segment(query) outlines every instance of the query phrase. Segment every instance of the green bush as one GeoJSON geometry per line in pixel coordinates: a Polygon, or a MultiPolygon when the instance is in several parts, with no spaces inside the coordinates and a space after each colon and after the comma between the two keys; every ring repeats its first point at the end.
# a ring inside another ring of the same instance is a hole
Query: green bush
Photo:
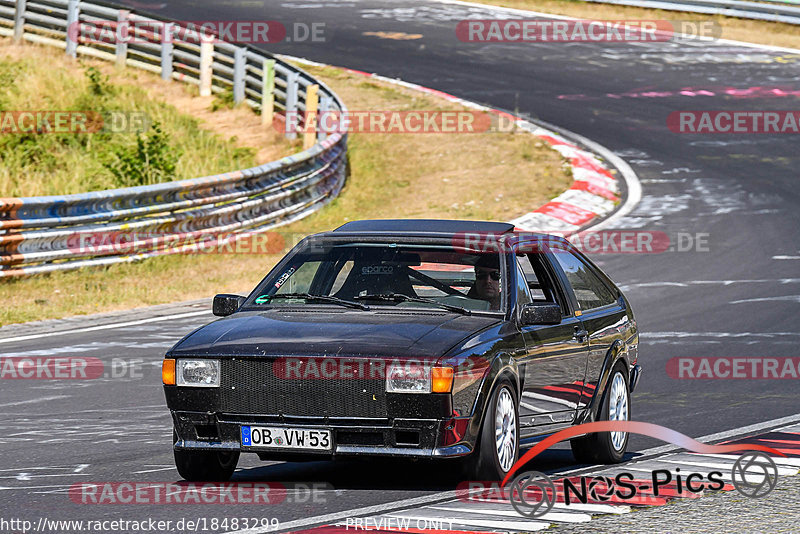
{"type": "Polygon", "coordinates": [[[126,145],[112,147],[112,157],[103,164],[116,178],[119,183],[124,186],[150,185],[175,179],[176,166],[180,156],[180,151],[171,145],[169,135],[162,131],[160,123],[154,121],[150,127],[151,132],[138,135],[134,146],[126,145]]]}
{"type": "Polygon", "coordinates": [[[220,109],[232,109],[234,106],[234,94],[232,89],[229,89],[222,92],[215,94],[214,99],[211,106],[211,111],[217,111],[220,109]]]}
{"type": "MultiPolygon", "coordinates": [[[[200,120],[153,95],[153,85],[161,83],[158,77],[133,69],[112,71],[90,60],[67,61],[53,51],[25,46],[22,58],[13,58],[0,54],[0,110],[42,110],[86,112],[107,122],[113,116],[145,115],[144,132],[135,130],[133,123],[118,122],[118,128],[107,127],[87,133],[17,133],[0,135],[0,197],[58,195],[141,185],[216,174],[257,165],[257,149],[238,147],[235,139],[227,139],[205,128],[200,120]]],[[[233,101],[231,93],[218,96],[218,105],[223,108],[233,101]]],[[[280,153],[290,154],[296,147],[281,139],[280,153]]]]}

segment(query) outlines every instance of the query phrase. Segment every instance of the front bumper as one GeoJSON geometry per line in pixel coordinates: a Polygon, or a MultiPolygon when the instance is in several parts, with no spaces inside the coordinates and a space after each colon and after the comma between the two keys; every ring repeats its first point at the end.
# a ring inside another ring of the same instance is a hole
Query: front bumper
{"type": "Polygon", "coordinates": [[[178,438],[174,446],[176,450],[201,450],[236,451],[257,453],[262,460],[285,460],[332,459],[338,457],[357,456],[412,457],[424,458],[453,457],[463,456],[471,452],[473,446],[463,441],[452,445],[441,446],[440,438],[450,427],[450,421],[437,419],[402,419],[306,418],[294,418],[270,416],[251,416],[185,411],[172,411],[174,425],[178,438]],[[303,450],[280,450],[241,446],[241,425],[262,425],[292,428],[315,428],[331,430],[333,439],[333,449],[329,451],[303,450]]]}

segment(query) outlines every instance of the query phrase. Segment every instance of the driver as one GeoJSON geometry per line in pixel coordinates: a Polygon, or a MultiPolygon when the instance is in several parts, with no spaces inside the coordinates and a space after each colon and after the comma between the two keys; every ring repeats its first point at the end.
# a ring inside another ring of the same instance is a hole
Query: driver
{"type": "Polygon", "coordinates": [[[476,263],[474,267],[475,271],[475,282],[473,286],[467,294],[467,297],[475,299],[484,300],[489,302],[491,310],[500,310],[501,291],[500,276],[499,254],[487,254],[482,256],[476,263]]]}

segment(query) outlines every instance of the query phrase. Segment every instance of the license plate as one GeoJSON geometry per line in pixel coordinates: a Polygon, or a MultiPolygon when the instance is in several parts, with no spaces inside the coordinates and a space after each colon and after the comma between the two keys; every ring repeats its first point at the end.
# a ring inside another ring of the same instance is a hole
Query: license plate
{"type": "Polygon", "coordinates": [[[254,426],[243,426],[241,428],[241,442],[243,447],[324,450],[332,450],[331,430],[254,426]]]}

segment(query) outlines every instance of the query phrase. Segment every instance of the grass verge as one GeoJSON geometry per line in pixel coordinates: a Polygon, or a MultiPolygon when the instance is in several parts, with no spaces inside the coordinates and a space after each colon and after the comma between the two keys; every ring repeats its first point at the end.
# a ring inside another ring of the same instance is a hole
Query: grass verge
{"type": "MultiPolygon", "coordinates": [[[[350,177],[341,194],[326,207],[307,218],[278,230],[289,245],[306,234],[332,229],[349,220],[368,218],[414,217],[508,220],[542,204],[568,187],[572,179],[560,155],[532,135],[521,132],[503,133],[425,134],[351,133],[349,152],[350,177]]],[[[46,275],[0,283],[0,297],[6,304],[0,312],[0,324],[99,312],[206,297],[219,293],[248,293],[284,253],[266,255],[229,255],[209,254],[172,256],[152,259],[145,262],[46,275]]],[[[437,98],[332,68],[311,68],[312,73],[324,81],[341,96],[351,110],[455,110],[461,107],[437,98]]]]}
{"type": "Polygon", "coordinates": [[[720,38],[783,47],[800,48],[800,25],[744,19],[719,15],[711,15],[607,4],[590,3],[577,0],[470,0],[477,3],[528,10],[585,19],[608,20],[661,20],[684,21],[710,21],[718,24],[721,29],[720,38]]]}
{"type": "Polygon", "coordinates": [[[213,112],[214,98],[200,99],[194,86],[164,82],[157,76],[133,69],[118,69],[107,62],[84,59],[66,60],[63,51],[32,45],[18,46],[3,38],[0,42],[0,111],[13,112],[4,114],[0,136],[0,197],[58,195],[148,184],[215,174],[252,166],[294,152],[296,147],[274,132],[263,132],[258,116],[226,109],[213,112]],[[13,133],[23,122],[7,120],[19,111],[71,111],[88,113],[89,124],[103,116],[105,125],[111,125],[110,114],[117,118],[115,128],[95,133],[13,133]],[[259,136],[252,136],[241,120],[242,115],[258,128],[259,136]],[[138,118],[145,131],[127,127],[138,118]],[[254,146],[268,147],[261,154],[254,146]],[[224,128],[235,123],[236,129],[224,128]]]}

